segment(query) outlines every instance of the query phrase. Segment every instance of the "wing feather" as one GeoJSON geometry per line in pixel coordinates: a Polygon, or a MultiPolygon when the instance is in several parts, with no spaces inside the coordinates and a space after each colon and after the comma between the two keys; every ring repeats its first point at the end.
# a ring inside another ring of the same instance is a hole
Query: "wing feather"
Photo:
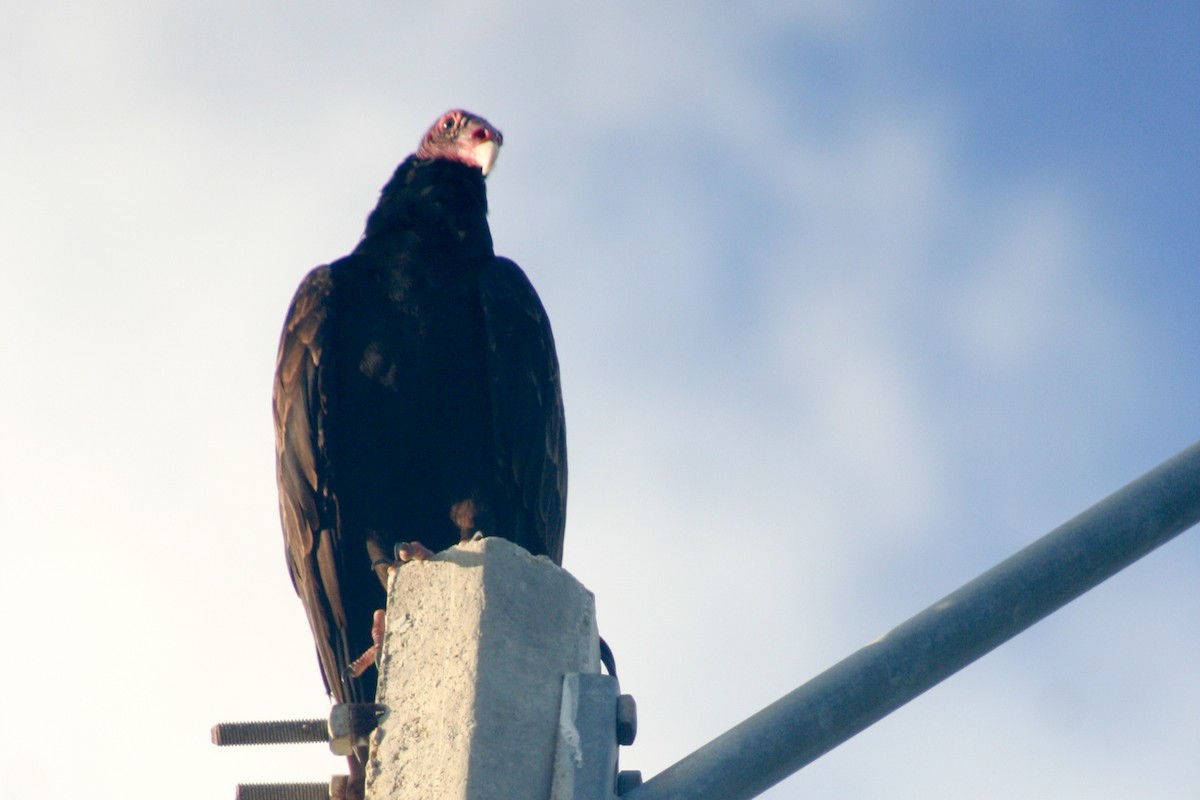
{"type": "Polygon", "coordinates": [[[559,366],[548,316],[538,296],[522,270],[511,260],[496,257],[482,273],[480,294],[488,340],[488,370],[491,392],[499,485],[512,487],[515,519],[502,521],[513,529],[498,533],[536,552],[544,552],[556,563],[561,565],[567,490],[566,438],[559,366]]]}
{"type": "Polygon", "coordinates": [[[347,617],[341,589],[342,561],[336,499],[330,486],[331,472],[324,439],[328,400],[322,385],[333,293],[333,272],[329,265],[312,270],[298,288],[288,313],[279,347],[273,394],[280,513],[291,580],[306,609],[327,690],[341,701],[353,700],[353,690],[341,678],[352,657],[347,639],[347,617]]]}

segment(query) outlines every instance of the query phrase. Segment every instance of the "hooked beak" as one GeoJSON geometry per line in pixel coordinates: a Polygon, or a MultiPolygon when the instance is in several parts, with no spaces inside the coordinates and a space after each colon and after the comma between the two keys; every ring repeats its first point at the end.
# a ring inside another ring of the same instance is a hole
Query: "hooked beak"
{"type": "Polygon", "coordinates": [[[475,159],[482,170],[483,175],[487,176],[494,164],[498,155],[499,147],[494,139],[488,138],[474,146],[473,150],[475,159]]]}

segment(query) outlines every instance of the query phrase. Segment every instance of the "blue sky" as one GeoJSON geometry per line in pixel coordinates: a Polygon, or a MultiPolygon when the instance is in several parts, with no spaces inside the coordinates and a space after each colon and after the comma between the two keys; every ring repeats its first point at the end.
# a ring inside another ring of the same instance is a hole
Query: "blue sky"
{"type": "MultiPolygon", "coordinates": [[[[384,181],[440,111],[462,105],[495,122],[507,142],[488,184],[496,249],[524,266],[549,309],[562,361],[572,469],[565,566],[596,593],[600,623],[642,712],[639,739],[622,761],[651,775],[1198,438],[1200,210],[1200,10],[1045,2],[948,4],[874,3],[615,4],[579,10],[539,3],[438,3],[401,11],[388,4],[117,2],[11,9],[0,29],[0,99],[11,113],[0,135],[0,232],[6,289],[0,296],[6,386],[0,410],[10,427],[0,491],[15,555],[0,593],[10,648],[9,725],[0,736],[0,784],[31,797],[66,798],[89,792],[220,798],[239,780],[318,779],[342,768],[318,749],[223,752],[206,742],[215,720],[322,714],[325,702],[303,614],[286,577],[275,500],[269,394],[278,329],[303,273],[350,250],[384,181]]],[[[1200,783],[1200,544],[1192,531],[770,791],[765,797],[1193,798],[1200,783]]]]}

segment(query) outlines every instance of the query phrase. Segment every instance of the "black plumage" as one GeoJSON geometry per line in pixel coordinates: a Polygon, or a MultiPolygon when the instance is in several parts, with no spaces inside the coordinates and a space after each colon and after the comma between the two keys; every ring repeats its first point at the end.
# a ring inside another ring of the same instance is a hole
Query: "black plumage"
{"type": "Polygon", "coordinates": [[[495,256],[487,220],[485,178],[502,137],[485,119],[452,110],[431,127],[417,152],[398,167],[369,218],[362,240],[350,255],[310,272],[295,295],[282,333],[273,392],[281,518],[292,581],[307,611],[327,689],[340,702],[366,702],[374,699],[376,677],[373,669],[358,679],[345,677],[347,665],[371,645],[372,613],[386,602],[381,560],[390,559],[397,543],[416,540],[437,552],[477,533],[500,536],[561,563],[567,480],[565,433],[558,364],[548,318],[532,286],[515,262],[495,256]]]}

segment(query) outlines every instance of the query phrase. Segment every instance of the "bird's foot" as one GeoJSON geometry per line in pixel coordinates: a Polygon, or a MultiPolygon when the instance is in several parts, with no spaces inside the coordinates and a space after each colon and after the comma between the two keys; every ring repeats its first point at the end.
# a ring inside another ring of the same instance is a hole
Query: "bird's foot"
{"type": "Polygon", "coordinates": [[[402,542],[396,545],[395,550],[396,562],[406,563],[410,561],[423,561],[432,558],[435,554],[418,541],[402,542]]]}
{"type": "Polygon", "coordinates": [[[347,671],[351,677],[358,678],[371,666],[377,663],[378,656],[382,648],[385,629],[385,611],[381,609],[375,611],[373,616],[372,633],[373,645],[347,666],[347,671]]]}
{"type": "Polygon", "coordinates": [[[394,547],[392,560],[381,557],[372,562],[371,569],[376,572],[380,579],[386,585],[393,570],[405,563],[412,561],[422,561],[431,559],[435,554],[419,542],[413,541],[411,542],[398,542],[394,547]]]}
{"type": "Polygon", "coordinates": [[[331,800],[364,800],[365,794],[365,772],[362,761],[357,755],[350,755],[348,758],[350,774],[345,776],[335,776],[330,785],[330,794],[331,800]]]}

